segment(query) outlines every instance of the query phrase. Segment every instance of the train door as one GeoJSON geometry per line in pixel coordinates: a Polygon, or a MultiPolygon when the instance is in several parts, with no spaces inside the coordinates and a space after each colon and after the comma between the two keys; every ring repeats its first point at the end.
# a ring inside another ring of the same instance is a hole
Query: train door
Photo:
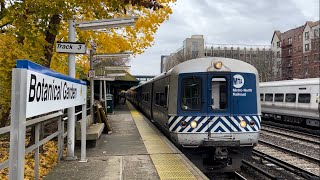
{"type": "Polygon", "coordinates": [[[216,137],[220,137],[221,133],[227,133],[233,131],[230,127],[230,123],[228,120],[231,110],[231,103],[230,96],[231,90],[230,85],[231,81],[230,79],[230,75],[224,74],[215,74],[217,75],[208,74],[207,81],[208,86],[207,97],[207,110],[209,123],[208,124],[208,136],[213,138],[216,137]]]}
{"type": "MultiPolygon", "coordinates": [[[[230,89],[233,92],[230,94],[232,101],[232,108],[231,115],[233,116],[230,121],[234,132],[251,131],[256,131],[256,128],[250,127],[241,128],[239,124],[242,120],[246,121],[246,124],[249,124],[250,120],[256,120],[252,116],[258,116],[258,103],[256,85],[256,75],[249,73],[234,73],[232,77],[232,83],[230,89]]],[[[269,93],[265,93],[265,102],[269,99],[269,102],[273,101],[273,94],[269,93]]]]}

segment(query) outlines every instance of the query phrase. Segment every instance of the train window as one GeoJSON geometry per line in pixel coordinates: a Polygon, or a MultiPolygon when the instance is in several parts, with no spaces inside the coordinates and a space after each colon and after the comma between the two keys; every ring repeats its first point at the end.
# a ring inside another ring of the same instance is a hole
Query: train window
{"type": "Polygon", "coordinates": [[[260,94],[260,101],[263,101],[264,99],[264,94],[260,94]]]}
{"type": "Polygon", "coordinates": [[[265,94],[265,101],[273,101],[273,94],[265,94]]]}
{"type": "Polygon", "coordinates": [[[285,101],[288,102],[296,102],[296,94],[286,94],[286,98],[285,101]]]}
{"type": "Polygon", "coordinates": [[[283,102],[284,98],[284,94],[275,94],[275,102],[283,102]]]}
{"type": "Polygon", "coordinates": [[[184,110],[200,110],[201,108],[201,79],[196,77],[191,77],[193,78],[186,78],[182,79],[181,94],[181,108],[184,110]]]}
{"type": "Polygon", "coordinates": [[[156,99],[155,103],[156,105],[165,107],[166,105],[166,100],[165,93],[157,92],[156,95],[156,99]]]}
{"type": "Polygon", "coordinates": [[[149,93],[142,93],[142,100],[146,102],[149,102],[149,93]]]}
{"type": "Polygon", "coordinates": [[[310,94],[299,94],[298,98],[298,102],[301,103],[310,103],[310,94]]]}
{"type": "Polygon", "coordinates": [[[217,110],[222,109],[226,109],[228,104],[227,89],[227,82],[226,78],[212,78],[211,86],[211,90],[212,106],[211,104],[212,109],[217,110]]]}

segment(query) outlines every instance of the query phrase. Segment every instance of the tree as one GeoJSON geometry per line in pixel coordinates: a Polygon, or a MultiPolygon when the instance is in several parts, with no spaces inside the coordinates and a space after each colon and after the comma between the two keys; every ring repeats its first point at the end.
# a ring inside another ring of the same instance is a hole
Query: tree
{"type": "Polygon", "coordinates": [[[260,58],[263,56],[258,56],[258,58],[253,58],[250,63],[252,65],[256,68],[259,74],[259,78],[260,82],[264,82],[271,81],[275,79],[274,76],[275,68],[274,70],[275,60],[272,55],[272,51],[265,51],[264,54],[265,52],[264,58],[260,58]]]}
{"type": "MultiPolygon", "coordinates": [[[[68,19],[74,19],[77,21],[82,21],[132,16],[140,16],[134,27],[118,28],[102,31],[81,31],[77,30],[77,41],[85,42],[90,49],[89,41],[92,40],[98,44],[97,52],[106,53],[112,53],[124,51],[131,51],[137,54],[142,53],[144,49],[152,45],[155,33],[162,22],[167,19],[172,12],[170,5],[174,0],[98,0],[88,1],[70,0],[66,1],[56,0],[46,1],[48,0],[14,0],[10,1],[4,0],[0,0],[0,73],[1,77],[0,86],[0,119],[1,125],[5,124],[9,114],[10,109],[11,77],[11,70],[15,65],[15,59],[29,59],[50,68],[66,74],[68,70],[67,65],[67,56],[55,53],[55,45],[56,41],[67,41],[67,35],[68,19]]],[[[76,70],[77,77],[86,76],[88,68],[88,56],[77,56],[76,70]]]]}
{"type": "Polygon", "coordinates": [[[198,58],[200,57],[199,54],[193,54],[189,51],[184,52],[182,48],[175,53],[170,55],[170,57],[168,57],[165,63],[165,69],[163,70],[167,71],[169,70],[175,66],[185,61],[198,58]]]}

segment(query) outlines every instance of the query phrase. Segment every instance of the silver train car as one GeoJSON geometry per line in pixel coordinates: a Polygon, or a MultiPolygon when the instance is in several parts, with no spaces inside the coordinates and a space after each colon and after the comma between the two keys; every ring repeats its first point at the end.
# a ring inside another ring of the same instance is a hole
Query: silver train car
{"type": "Polygon", "coordinates": [[[320,101],[319,97],[320,87],[320,78],[312,78],[308,79],[301,79],[293,80],[277,81],[260,83],[260,98],[262,109],[262,113],[263,117],[267,118],[271,118],[275,120],[289,122],[307,126],[312,127],[320,127],[320,101]]]}
{"type": "Polygon", "coordinates": [[[235,164],[235,158],[239,160],[241,155],[249,155],[253,147],[258,143],[258,139],[261,127],[261,116],[259,91],[259,82],[258,73],[256,69],[248,63],[234,59],[210,57],[211,58],[200,58],[187,61],[177,65],[170,70],[157,76],[153,79],[141,85],[132,88],[127,91],[127,99],[140,108],[143,113],[147,116],[178,146],[185,148],[197,148],[206,147],[212,149],[210,156],[215,160],[225,161],[226,165],[235,164]]]}

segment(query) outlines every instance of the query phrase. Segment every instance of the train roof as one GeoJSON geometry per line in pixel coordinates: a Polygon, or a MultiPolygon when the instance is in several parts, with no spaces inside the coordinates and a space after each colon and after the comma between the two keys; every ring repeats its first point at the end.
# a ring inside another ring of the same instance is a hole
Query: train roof
{"type": "Polygon", "coordinates": [[[160,79],[171,74],[173,74],[177,75],[181,73],[185,73],[204,72],[212,71],[221,72],[238,72],[253,73],[257,75],[258,77],[258,73],[255,67],[243,61],[229,58],[217,57],[207,57],[205,58],[199,58],[185,61],[175,66],[166,72],[162,73],[158,75],[152,79],[142,84],[132,88],[130,89],[135,89],[141,86],[152,82],[155,80],[160,79]],[[222,62],[223,66],[221,70],[217,70],[213,68],[213,64],[218,61],[222,62]]]}
{"type": "Polygon", "coordinates": [[[309,78],[307,79],[300,79],[288,80],[278,81],[262,82],[259,83],[260,87],[264,87],[277,86],[288,86],[305,85],[319,85],[320,83],[320,79],[318,78],[309,78]]]}
{"type": "Polygon", "coordinates": [[[205,58],[199,58],[186,61],[177,65],[171,69],[173,74],[174,73],[178,74],[182,73],[197,72],[207,72],[209,71],[214,72],[212,71],[219,72],[225,72],[223,71],[230,72],[238,72],[251,73],[258,74],[258,73],[255,67],[243,61],[229,58],[217,57],[207,57],[205,58]],[[222,70],[217,70],[213,68],[213,64],[218,61],[222,62],[223,66],[222,70]]]}

